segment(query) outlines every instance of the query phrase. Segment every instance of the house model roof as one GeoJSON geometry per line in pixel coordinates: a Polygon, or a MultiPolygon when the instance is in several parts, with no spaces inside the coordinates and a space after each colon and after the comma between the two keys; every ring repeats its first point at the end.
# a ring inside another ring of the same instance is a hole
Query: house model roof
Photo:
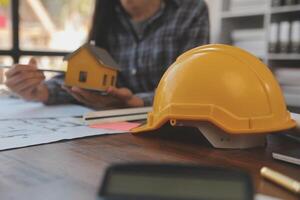
{"type": "Polygon", "coordinates": [[[63,60],[68,60],[75,55],[83,48],[87,49],[96,59],[98,62],[106,67],[111,68],[116,70],[120,70],[119,66],[118,65],[108,52],[105,49],[97,47],[88,43],[86,43],[72,53],[69,54],[65,56],[63,60]]]}

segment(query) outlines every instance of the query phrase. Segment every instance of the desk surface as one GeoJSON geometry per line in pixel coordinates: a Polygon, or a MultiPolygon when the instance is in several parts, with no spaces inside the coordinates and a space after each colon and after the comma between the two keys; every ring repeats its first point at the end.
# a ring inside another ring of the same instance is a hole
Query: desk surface
{"type": "Polygon", "coordinates": [[[204,165],[213,165],[229,167],[238,167],[247,171],[252,174],[257,192],[266,194],[285,199],[298,199],[298,197],[275,185],[261,178],[259,174],[259,169],[263,166],[267,166],[300,180],[300,167],[271,159],[271,152],[274,150],[289,149],[298,146],[299,149],[299,144],[278,135],[273,135],[268,138],[268,144],[267,148],[259,148],[247,150],[217,150],[212,148],[199,134],[192,131],[188,132],[183,130],[179,130],[175,132],[164,131],[164,133],[152,134],[142,137],[133,136],[130,134],[125,134],[95,137],[26,148],[0,152],[0,189],[1,199],[95,199],[96,194],[102,178],[105,168],[112,163],[121,162],[148,161],[190,163],[204,165]]]}

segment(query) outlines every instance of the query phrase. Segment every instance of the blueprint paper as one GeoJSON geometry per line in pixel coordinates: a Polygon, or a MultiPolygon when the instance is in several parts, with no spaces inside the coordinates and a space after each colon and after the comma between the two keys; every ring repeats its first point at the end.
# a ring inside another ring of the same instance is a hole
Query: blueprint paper
{"type": "Polygon", "coordinates": [[[108,134],[124,133],[124,131],[109,130],[103,129],[96,129],[90,128],[86,126],[81,122],[79,118],[53,118],[51,119],[18,119],[0,120],[0,150],[4,150],[23,147],[54,142],[62,140],[66,140],[85,137],[90,136],[95,136],[99,135],[108,134]]]}
{"type": "Polygon", "coordinates": [[[122,133],[126,131],[121,131],[102,129],[96,129],[90,128],[79,118],[74,118],[74,116],[82,116],[86,113],[93,110],[77,105],[63,105],[47,106],[41,103],[35,102],[29,102],[18,98],[7,90],[3,89],[0,84],[0,150],[4,150],[30,146],[34,145],[45,144],[58,141],[85,137],[90,136],[94,136],[106,134],[122,133]]]}
{"type": "Polygon", "coordinates": [[[62,117],[81,116],[88,112],[93,111],[90,109],[82,106],[69,104],[67,105],[59,105],[47,106],[42,103],[36,102],[30,102],[20,99],[2,96],[0,96],[0,119],[17,119],[40,118],[53,118],[62,117]]]}

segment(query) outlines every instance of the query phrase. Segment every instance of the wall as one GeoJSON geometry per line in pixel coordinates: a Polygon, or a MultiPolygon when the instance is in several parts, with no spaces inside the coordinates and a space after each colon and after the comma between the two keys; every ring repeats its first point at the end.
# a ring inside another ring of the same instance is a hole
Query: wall
{"type": "Polygon", "coordinates": [[[211,35],[211,43],[216,43],[218,40],[219,42],[220,27],[220,23],[218,19],[220,18],[220,14],[221,8],[220,9],[221,4],[221,0],[205,0],[209,8],[210,20],[211,31],[210,29],[211,35]]]}

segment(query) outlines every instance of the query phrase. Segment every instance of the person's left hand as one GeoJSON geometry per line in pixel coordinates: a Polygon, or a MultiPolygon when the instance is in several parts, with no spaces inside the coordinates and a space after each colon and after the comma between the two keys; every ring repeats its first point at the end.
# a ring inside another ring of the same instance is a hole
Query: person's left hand
{"type": "Polygon", "coordinates": [[[99,109],[117,107],[140,107],[144,106],[144,103],[142,99],[136,96],[127,88],[121,88],[109,87],[107,91],[107,95],[103,95],[99,93],[92,91],[87,90],[76,87],[71,87],[61,86],[78,101],[82,103],[87,106],[91,107],[95,109],[99,109]]]}

